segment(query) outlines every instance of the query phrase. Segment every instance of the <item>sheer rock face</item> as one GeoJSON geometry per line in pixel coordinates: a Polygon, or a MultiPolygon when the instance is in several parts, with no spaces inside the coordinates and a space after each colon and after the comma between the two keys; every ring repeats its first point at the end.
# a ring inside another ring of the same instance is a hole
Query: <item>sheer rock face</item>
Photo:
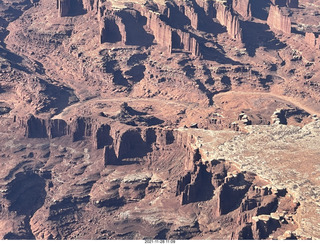
{"type": "Polygon", "coordinates": [[[315,34],[316,33],[308,32],[305,35],[305,42],[312,47],[315,48],[319,49],[319,37],[317,38],[315,34]]]}
{"type": "Polygon", "coordinates": [[[191,37],[190,33],[184,32],[180,30],[175,30],[174,32],[173,30],[173,35],[172,46],[176,48],[181,49],[187,52],[189,52],[194,56],[200,56],[200,46],[196,39],[192,37],[191,37]]]}
{"type": "Polygon", "coordinates": [[[231,38],[238,41],[242,41],[242,31],[240,27],[240,24],[238,16],[236,16],[233,12],[231,8],[221,3],[217,3],[219,4],[216,4],[216,17],[220,23],[222,25],[226,27],[228,33],[231,38]]]}
{"type": "Polygon", "coordinates": [[[121,18],[113,13],[114,12],[108,12],[101,18],[100,23],[100,39],[101,43],[108,42],[113,43],[118,42],[122,42],[124,45],[126,42],[126,33],[125,26],[123,23],[121,18]]]}
{"type": "Polygon", "coordinates": [[[232,5],[233,10],[234,10],[238,13],[246,20],[250,19],[252,17],[251,12],[251,7],[250,0],[233,0],[232,5]]]}
{"type": "Polygon", "coordinates": [[[196,31],[198,28],[198,15],[195,11],[194,7],[189,5],[185,5],[184,8],[184,12],[185,16],[189,18],[191,23],[191,25],[196,31]]]}
{"type": "Polygon", "coordinates": [[[207,213],[213,219],[222,219],[234,216],[235,222],[237,226],[232,230],[232,239],[263,239],[267,238],[273,233],[282,228],[285,217],[282,211],[284,210],[290,213],[295,213],[298,206],[293,200],[291,196],[284,191],[270,187],[262,180],[257,176],[249,172],[238,172],[236,168],[231,164],[226,162],[215,160],[211,162],[202,163],[200,150],[194,150],[193,156],[188,163],[193,162],[193,168],[177,181],[177,186],[176,195],[181,197],[181,204],[184,205],[200,201],[210,201],[210,205],[214,208],[207,213]]]}
{"type": "Polygon", "coordinates": [[[88,3],[87,2],[82,0],[57,0],[57,4],[58,14],[60,17],[70,16],[74,16],[81,13],[85,12],[86,9],[87,11],[86,7],[91,8],[87,5],[84,5],[88,3]]]}
{"type": "Polygon", "coordinates": [[[70,134],[70,128],[64,120],[58,119],[49,120],[45,119],[38,118],[33,115],[21,119],[20,123],[23,128],[24,128],[25,132],[25,137],[30,138],[54,138],[59,137],[70,134]]]}
{"type": "Polygon", "coordinates": [[[286,34],[291,34],[291,21],[289,17],[284,15],[279,7],[274,5],[271,5],[270,7],[267,23],[272,30],[276,30],[281,31],[286,34]]]}
{"type": "Polygon", "coordinates": [[[88,11],[97,10],[99,4],[99,0],[83,0],[83,7],[88,11]]]}
{"type": "Polygon", "coordinates": [[[203,0],[195,0],[195,1],[199,7],[203,9],[206,15],[212,18],[213,16],[213,11],[214,13],[213,8],[214,10],[213,4],[213,0],[201,1],[203,0]]]}
{"type": "Polygon", "coordinates": [[[147,19],[147,23],[146,25],[149,30],[151,30],[157,43],[158,44],[163,47],[166,48],[167,52],[171,53],[172,49],[172,31],[171,27],[161,20],[160,15],[160,14],[147,9],[142,8],[141,11],[141,15],[145,16],[147,19]]]}
{"type": "Polygon", "coordinates": [[[62,17],[67,16],[70,10],[70,0],[57,0],[57,7],[59,16],[62,17]]]}

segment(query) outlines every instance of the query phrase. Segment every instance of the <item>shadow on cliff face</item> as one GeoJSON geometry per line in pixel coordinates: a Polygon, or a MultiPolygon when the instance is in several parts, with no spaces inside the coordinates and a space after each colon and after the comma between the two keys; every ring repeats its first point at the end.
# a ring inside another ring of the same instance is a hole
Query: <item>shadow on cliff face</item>
{"type": "Polygon", "coordinates": [[[147,21],[146,17],[141,16],[139,12],[132,10],[130,12],[126,11],[121,11],[121,12],[117,14],[121,17],[124,24],[127,37],[126,40],[126,44],[129,45],[149,46],[153,43],[154,37],[153,35],[147,33],[144,28],[143,26],[146,25],[147,21]]]}
{"type": "Polygon", "coordinates": [[[216,11],[214,7],[212,5],[209,10],[208,9],[209,14],[206,14],[203,8],[202,8],[198,5],[196,1],[192,0],[195,12],[198,14],[199,24],[199,30],[204,31],[208,33],[211,33],[216,35],[221,33],[225,32],[225,29],[220,24],[213,21],[213,17],[216,17],[216,11]]]}
{"type": "Polygon", "coordinates": [[[119,152],[118,159],[122,161],[122,164],[128,164],[135,163],[135,158],[142,158],[147,155],[147,153],[152,151],[150,144],[148,144],[143,140],[139,131],[137,130],[128,130],[123,134],[121,138],[121,142],[119,146],[119,152]]]}
{"type": "Polygon", "coordinates": [[[223,51],[210,47],[204,46],[206,45],[202,45],[200,46],[201,50],[201,54],[203,55],[203,59],[210,61],[215,61],[221,64],[226,64],[238,65],[242,64],[229,58],[223,53],[223,51]]]}
{"type": "Polygon", "coordinates": [[[223,184],[221,188],[220,199],[220,213],[222,214],[226,214],[238,208],[240,205],[251,184],[248,182],[244,180],[244,176],[242,174],[240,174],[236,177],[238,178],[234,178],[225,184],[223,184]]]}
{"type": "Polygon", "coordinates": [[[166,4],[167,9],[165,10],[164,15],[161,16],[161,19],[166,22],[166,23],[172,27],[179,29],[183,29],[185,25],[189,25],[190,24],[190,20],[180,11],[178,6],[173,2],[169,2],[169,0],[166,4]],[[168,11],[170,11],[169,18],[168,18],[164,16],[168,16],[168,11]]]}
{"type": "Polygon", "coordinates": [[[286,47],[286,44],[285,44],[281,42],[277,39],[272,31],[270,31],[268,25],[264,24],[257,23],[251,22],[241,22],[241,27],[243,31],[243,39],[248,55],[252,57],[255,56],[256,50],[257,48],[261,47],[261,46],[271,50],[277,50],[286,47]]]}
{"type": "Polygon", "coordinates": [[[101,43],[107,42],[112,43],[120,42],[122,40],[122,36],[121,35],[120,30],[114,19],[105,18],[104,21],[104,27],[105,25],[108,29],[104,31],[102,31],[101,36],[101,43]]]}
{"type": "Polygon", "coordinates": [[[68,16],[75,16],[82,15],[86,13],[86,9],[85,11],[82,0],[70,0],[70,9],[68,13],[68,16]]]}
{"type": "Polygon", "coordinates": [[[30,172],[25,173],[18,173],[13,181],[9,184],[8,189],[8,193],[6,197],[10,202],[9,211],[16,211],[18,215],[22,215],[31,216],[43,205],[46,196],[45,185],[45,180],[37,174],[30,172]]]}
{"type": "Polygon", "coordinates": [[[18,216],[24,216],[22,223],[24,231],[17,233],[7,233],[4,237],[4,239],[16,239],[14,240],[23,239],[35,239],[30,228],[30,219],[38,209],[42,207],[45,201],[46,196],[45,185],[46,187],[45,179],[36,174],[32,172],[24,172],[22,173],[18,173],[12,181],[8,185],[8,192],[5,197],[10,203],[9,207],[9,211],[15,211],[18,216]]]}
{"type": "Polygon", "coordinates": [[[43,94],[49,98],[41,105],[43,105],[41,109],[38,110],[41,112],[45,112],[49,111],[50,108],[56,108],[56,113],[60,113],[64,108],[70,105],[79,101],[78,99],[71,88],[65,86],[52,84],[47,81],[40,79],[39,80],[39,87],[41,87],[39,94],[41,95],[43,94]]]}
{"type": "Polygon", "coordinates": [[[140,64],[135,66],[134,66],[129,70],[125,72],[125,75],[129,76],[128,80],[134,82],[132,83],[137,83],[143,79],[144,77],[144,72],[146,69],[144,65],[140,64]]]}
{"type": "MultiPolygon", "coordinates": [[[[177,182],[177,187],[176,196],[182,194],[182,205],[190,203],[209,200],[213,197],[215,188],[212,184],[212,177],[213,177],[212,173],[207,171],[207,167],[204,165],[198,165],[194,173],[189,172],[184,176],[177,182]]],[[[196,157],[193,161],[197,161],[196,157]]]]}
{"type": "Polygon", "coordinates": [[[251,5],[252,16],[259,19],[263,20],[267,20],[268,14],[267,7],[269,7],[270,3],[271,2],[269,0],[263,1],[252,0],[254,1],[250,1],[251,5]]]}

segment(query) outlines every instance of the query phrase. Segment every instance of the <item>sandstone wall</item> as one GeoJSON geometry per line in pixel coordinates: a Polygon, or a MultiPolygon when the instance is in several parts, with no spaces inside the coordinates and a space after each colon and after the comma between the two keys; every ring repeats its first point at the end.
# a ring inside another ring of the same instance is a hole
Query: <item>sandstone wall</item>
{"type": "Polygon", "coordinates": [[[122,42],[124,45],[126,42],[126,33],[125,26],[122,21],[122,19],[113,12],[108,11],[104,16],[100,18],[100,41],[101,43],[108,42],[113,43],[118,42],[122,42]]]}
{"type": "Polygon", "coordinates": [[[166,48],[167,52],[171,53],[172,51],[172,28],[160,19],[160,14],[147,9],[142,9],[141,14],[147,18],[147,23],[146,25],[149,30],[151,30],[157,43],[158,44],[166,48]]]}
{"type": "Polygon", "coordinates": [[[197,41],[195,38],[191,37],[190,33],[184,32],[180,30],[175,30],[175,34],[178,35],[178,40],[176,41],[180,42],[175,44],[180,47],[182,49],[187,52],[189,52],[194,56],[201,56],[199,43],[197,41]]]}
{"type": "Polygon", "coordinates": [[[289,17],[284,15],[279,7],[274,5],[270,5],[269,16],[268,14],[267,24],[269,25],[270,29],[274,30],[281,31],[286,34],[291,34],[291,21],[289,17]]]}
{"type": "Polygon", "coordinates": [[[242,41],[242,31],[240,27],[239,17],[235,15],[232,11],[232,9],[222,3],[218,3],[215,7],[216,7],[216,17],[220,24],[226,27],[228,33],[231,38],[238,41],[242,41]]]}
{"type": "Polygon", "coordinates": [[[316,36],[316,34],[311,32],[307,32],[305,35],[305,42],[310,46],[316,49],[319,49],[320,45],[320,37],[318,36],[316,36]]]}
{"type": "Polygon", "coordinates": [[[67,16],[69,14],[70,8],[70,6],[71,8],[70,3],[71,5],[70,0],[57,0],[57,7],[59,16],[62,17],[67,16]]]}
{"type": "Polygon", "coordinates": [[[189,5],[186,4],[184,7],[184,13],[186,17],[190,19],[191,25],[196,31],[198,28],[199,23],[197,22],[199,22],[198,18],[198,14],[195,11],[193,6],[189,5]]]}
{"type": "Polygon", "coordinates": [[[251,7],[250,0],[233,0],[232,2],[232,6],[233,10],[234,10],[238,13],[246,20],[250,19],[252,17],[251,12],[251,7]]]}
{"type": "Polygon", "coordinates": [[[88,10],[86,11],[90,11],[97,10],[98,8],[98,6],[100,2],[100,0],[82,0],[84,9],[88,10]]]}
{"type": "Polygon", "coordinates": [[[213,0],[209,0],[205,1],[201,0],[195,0],[195,1],[199,7],[203,9],[206,15],[212,18],[213,16],[213,0]]]}

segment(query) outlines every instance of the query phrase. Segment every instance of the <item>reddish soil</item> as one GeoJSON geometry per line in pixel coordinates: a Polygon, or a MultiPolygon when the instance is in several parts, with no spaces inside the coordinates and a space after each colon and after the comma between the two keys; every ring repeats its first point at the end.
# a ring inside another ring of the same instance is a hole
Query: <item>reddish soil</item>
{"type": "Polygon", "coordinates": [[[146,1],[60,0],[0,0],[0,158],[0,239],[318,239],[320,193],[318,160],[320,153],[317,143],[320,138],[318,117],[320,113],[319,81],[320,37],[319,18],[320,4],[311,0],[231,0],[146,1]]]}

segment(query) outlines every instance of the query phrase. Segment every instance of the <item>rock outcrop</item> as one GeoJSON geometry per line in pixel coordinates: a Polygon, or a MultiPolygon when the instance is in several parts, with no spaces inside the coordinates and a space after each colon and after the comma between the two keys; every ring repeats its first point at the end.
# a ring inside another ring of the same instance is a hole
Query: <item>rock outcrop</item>
{"type": "Polygon", "coordinates": [[[161,20],[160,13],[155,12],[147,8],[141,7],[140,6],[140,11],[142,16],[145,16],[147,20],[146,27],[153,33],[156,43],[163,47],[167,50],[168,54],[172,52],[172,28],[163,21],[161,20]]]}
{"type": "Polygon", "coordinates": [[[69,134],[70,133],[68,124],[63,120],[59,119],[53,119],[55,120],[50,120],[48,124],[49,124],[47,131],[48,130],[49,137],[52,138],[61,137],[69,134]]]}
{"type": "Polygon", "coordinates": [[[315,33],[311,32],[307,32],[305,35],[305,42],[310,46],[314,48],[319,49],[319,46],[320,42],[319,37],[317,37],[315,33]]]}
{"type": "Polygon", "coordinates": [[[202,1],[204,0],[195,0],[196,4],[201,8],[203,9],[206,15],[212,18],[213,16],[214,9],[213,4],[214,1],[212,0],[202,1]]]}
{"type": "Polygon", "coordinates": [[[287,0],[286,2],[286,6],[290,8],[298,8],[299,6],[299,0],[287,0]]]}
{"type": "Polygon", "coordinates": [[[215,160],[211,162],[201,163],[201,154],[195,163],[195,168],[180,178],[177,182],[176,196],[181,196],[181,204],[184,205],[200,201],[209,201],[214,210],[210,214],[210,219],[221,219],[230,217],[235,219],[237,227],[232,230],[232,239],[265,239],[270,238],[270,235],[280,229],[283,224],[287,223],[286,220],[292,214],[296,212],[298,204],[293,202],[291,196],[287,193],[285,189],[274,189],[256,175],[249,172],[240,172],[231,164],[226,162],[215,160]]]}
{"type": "Polygon", "coordinates": [[[282,31],[283,33],[287,34],[291,34],[291,21],[289,17],[284,15],[279,7],[275,5],[270,5],[269,15],[268,16],[267,23],[272,30],[282,31]]]}
{"type": "Polygon", "coordinates": [[[99,5],[101,1],[99,0],[82,0],[83,5],[84,9],[87,9],[85,10],[90,11],[97,10],[99,5]]]}
{"type": "Polygon", "coordinates": [[[60,17],[64,17],[68,15],[70,10],[70,0],[57,0],[57,5],[58,13],[60,17]]]}
{"type": "Polygon", "coordinates": [[[63,120],[59,119],[55,119],[51,120],[38,118],[33,115],[31,115],[26,118],[22,118],[21,121],[21,126],[24,128],[25,132],[25,137],[30,138],[54,138],[63,136],[68,135],[70,135],[70,126],[63,120]]]}
{"type": "Polygon", "coordinates": [[[199,25],[198,14],[195,12],[194,7],[188,4],[187,3],[184,7],[184,12],[185,16],[189,18],[190,20],[191,26],[196,30],[197,30],[199,25]]]}
{"type": "Polygon", "coordinates": [[[26,120],[26,122],[25,123],[22,119],[21,123],[25,128],[25,136],[28,138],[47,138],[48,136],[47,129],[46,120],[38,118],[32,115],[30,115],[26,120]]]}
{"type": "Polygon", "coordinates": [[[231,38],[238,41],[242,41],[242,31],[240,27],[240,24],[238,16],[233,13],[232,9],[228,6],[222,3],[217,3],[216,6],[216,17],[220,24],[226,27],[228,33],[231,38]]]}
{"type": "Polygon", "coordinates": [[[124,45],[126,42],[126,32],[124,24],[122,23],[122,19],[116,15],[114,14],[116,13],[108,11],[101,17],[100,24],[100,42],[102,43],[107,42],[111,43],[122,42],[124,45]]]}
{"type": "Polygon", "coordinates": [[[187,32],[184,32],[180,30],[174,30],[172,34],[172,47],[174,48],[181,49],[187,52],[189,52],[193,55],[195,56],[199,56],[201,55],[200,50],[200,46],[197,40],[193,37],[191,37],[191,34],[187,32]]]}
{"type": "Polygon", "coordinates": [[[84,7],[83,0],[57,0],[57,7],[59,16],[62,17],[68,16],[72,16],[84,13],[86,9],[84,7]]]}
{"type": "Polygon", "coordinates": [[[250,0],[233,0],[232,2],[232,6],[233,10],[234,10],[238,13],[246,20],[250,19],[252,17],[251,12],[251,5],[250,0]]]}

